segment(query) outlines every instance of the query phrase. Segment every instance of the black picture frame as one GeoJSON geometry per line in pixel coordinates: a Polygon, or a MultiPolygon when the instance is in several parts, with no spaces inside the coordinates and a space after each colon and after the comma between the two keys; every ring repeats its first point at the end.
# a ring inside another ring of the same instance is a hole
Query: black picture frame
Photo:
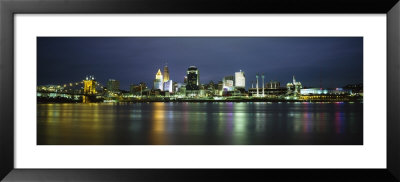
{"type": "Polygon", "coordinates": [[[92,0],[0,0],[0,121],[0,179],[7,181],[225,181],[229,180],[254,181],[369,181],[400,181],[400,155],[399,146],[400,136],[399,119],[400,115],[399,108],[400,100],[398,96],[399,91],[400,67],[400,3],[396,0],[323,0],[306,0],[300,1],[284,0],[175,0],[92,0]],[[381,13],[387,15],[387,169],[382,169],[14,169],[14,162],[14,19],[14,15],[19,13],[136,13],[241,13],[335,13],[381,13]]]}

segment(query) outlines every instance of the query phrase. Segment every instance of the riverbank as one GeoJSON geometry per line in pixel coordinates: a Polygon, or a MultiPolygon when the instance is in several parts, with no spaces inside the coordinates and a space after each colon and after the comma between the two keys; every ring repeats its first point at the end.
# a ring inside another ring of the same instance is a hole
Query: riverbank
{"type": "MultiPolygon", "coordinates": [[[[328,103],[337,102],[355,102],[359,103],[363,102],[362,98],[342,99],[318,99],[308,100],[304,100],[276,99],[271,99],[267,98],[263,99],[258,98],[244,99],[223,99],[219,100],[209,99],[172,99],[158,98],[154,98],[152,99],[142,99],[122,100],[118,101],[114,100],[99,100],[95,102],[91,102],[94,103],[104,103],[102,102],[109,103],[137,103],[160,102],[202,102],[200,103],[208,102],[212,103],[217,102],[308,102],[313,103],[313,102],[317,103],[324,102],[328,103]]],[[[49,100],[43,99],[38,100],[37,104],[54,103],[81,103],[83,102],[79,100],[53,99],[47,99],[49,100]]]]}

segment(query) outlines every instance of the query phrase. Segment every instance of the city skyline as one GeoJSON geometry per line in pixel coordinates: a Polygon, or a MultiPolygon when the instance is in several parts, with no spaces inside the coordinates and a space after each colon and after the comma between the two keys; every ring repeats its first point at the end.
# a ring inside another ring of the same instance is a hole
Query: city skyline
{"type": "Polygon", "coordinates": [[[105,85],[108,79],[119,80],[122,90],[129,90],[129,85],[144,82],[149,86],[153,84],[154,76],[158,69],[163,70],[165,65],[168,65],[169,78],[175,82],[183,83],[186,70],[189,66],[195,65],[200,70],[200,83],[205,84],[211,81],[217,83],[227,76],[233,75],[241,69],[246,75],[246,88],[251,88],[251,82],[256,80],[255,75],[265,73],[265,82],[272,80],[281,82],[283,84],[288,83],[293,75],[300,79],[305,86],[317,87],[321,85],[326,88],[341,87],[347,84],[362,83],[362,64],[363,42],[362,37],[314,37],[304,38],[297,37],[275,38],[269,37],[243,38],[222,37],[204,38],[163,38],[159,37],[153,38],[71,38],[38,37],[38,85],[59,84],[81,80],[87,75],[94,75],[98,81],[105,85]]]}
{"type": "Polygon", "coordinates": [[[38,84],[36,92],[37,110],[37,145],[363,145],[363,98],[364,94],[363,79],[363,37],[168,37],[119,37],[109,38],[67,37],[53,38],[38,37],[37,42],[37,70],[38,84]]]}

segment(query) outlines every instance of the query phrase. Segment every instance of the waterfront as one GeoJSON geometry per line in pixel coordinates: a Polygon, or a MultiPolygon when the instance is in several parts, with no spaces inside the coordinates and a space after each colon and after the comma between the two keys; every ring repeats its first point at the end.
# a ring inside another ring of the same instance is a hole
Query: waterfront
{"type": "Polygon", "coordinates": [[[188,103],[182,102],[155,102],[151,103],[101,103],[79,104],[37,104],[37,145],[44,145],[170,145],[313,145],[363,145],[363,103],[340,103],[276,102],[208,102],[200,103],[192,102],[188,103]]]}

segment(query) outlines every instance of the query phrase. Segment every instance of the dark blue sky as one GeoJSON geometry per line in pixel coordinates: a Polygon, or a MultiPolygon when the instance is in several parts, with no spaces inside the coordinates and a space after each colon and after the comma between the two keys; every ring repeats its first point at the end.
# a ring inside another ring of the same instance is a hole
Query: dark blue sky
{"type": "Polygon", "coordinates": [[[162,69],[167,62],[170,73],[170,77],[173,81],[182,82],[188,67],[192,65],[197,66],[200,72],[200,83],[208,83],[211,79],[215,82],[220,81],[225,76],[232,75],[241,69],[246,74],[246,87],[251,86],[251,81],[255,80],[256,72],[265,73],[265,80],[273,80],[280,81],[282,86],[291,81],[292,75],[296,75],[296,80],[302,82],[303,86],[319,87],[321,82],[323,87],[341,87],[350,83],[363,83],[363,37],[357,37],[174,37],[67,37],[37,37],[37,72],[38,85],[53,84],[61,84],[83,80],[86,75],[94,75],[99,82],[105,85],[109,78],[120,80],[121,89],[129,90],[129,84],[136,84],[142,81],[146,82],[151,88],[153,80],[158,69],[162,69]]]}

